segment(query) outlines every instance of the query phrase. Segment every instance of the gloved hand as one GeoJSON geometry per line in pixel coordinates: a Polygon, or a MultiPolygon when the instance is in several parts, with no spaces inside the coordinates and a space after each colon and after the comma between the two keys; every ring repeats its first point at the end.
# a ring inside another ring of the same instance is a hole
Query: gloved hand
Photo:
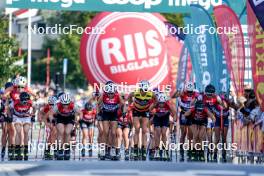
{"type": "Polygon", "coordinates": [[[8,116],[5,116],[5,122],[10,123],[14,122],[13,121],[13,118],[8,116]]]}
{"type": "Polygon", "coordinates": [[[32,116],[31,117],[31,121],[33,124],[36,120],[35,119],[35,115],[34,115],[32,116]]]}

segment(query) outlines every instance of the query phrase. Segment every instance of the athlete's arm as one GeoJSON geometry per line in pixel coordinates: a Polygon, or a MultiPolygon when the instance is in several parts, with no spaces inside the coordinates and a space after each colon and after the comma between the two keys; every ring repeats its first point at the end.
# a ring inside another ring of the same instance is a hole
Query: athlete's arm
{"type": "Polygon", "coordinates": [[[6,98],[7,98],[9,94],[13,91],[14,87],[13,86],[8,88],[4,91],[4,93],[3,97],[6,98]]]}
{"type": "Polygon", "coordinates": [[[129,105],[133,103],[134,92],[131,92],[128,97],[128,101],[129,105]]]}
{"type": "Polygon", "coordinates": [[[206,112],[209,118],[210,117],[213,121],[214,123],[216,119],[215,118],[214,114],[212,113],[207,109],[206,112]]]}
{"type": "Polygon", "coordinates": [[[193,111],[193,109],[190,109],[183,114],[185,117],[186,117],[191,115],[193,111]]]}
{"type": "Polygon", "coordinates": [[[178,119],[176,110],[174,106],[171,105],[173,104],[168,104],[170,111],[174,116],[173,115],[174,121],[177,121],[178,119]]]}
{"type": "Polygon", "coordinates": [[[103,95],[102,95],[98,98],[97,105],[97,112],[101,112],[100,111],[102,105],[103,99],[103,95]]]}

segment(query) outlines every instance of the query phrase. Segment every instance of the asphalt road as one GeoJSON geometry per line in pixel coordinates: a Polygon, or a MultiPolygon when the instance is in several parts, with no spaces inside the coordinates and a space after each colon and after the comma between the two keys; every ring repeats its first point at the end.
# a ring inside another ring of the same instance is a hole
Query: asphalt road
{"type": "Polygon", "coordinates": [[[79,161],[49,161],[27,162],[17,163],[19,162],[5,162],[0,164],[0,176],[5,175],[21,175],[54,176],[61,176],[59,175],[68,176],[82,175],[91,176],[123,176],[127,175],[130,176],[139,176],[143,175],[152,176],[178,176],[176,175],[183,176],[264,176],[264,169],[263,165],[243,165],[225,164],[203,163],[186,163],[164,162],[153,162],[145,161],[147,162],[138,161],[140,162],[131,161],[127,162],[123,161],[100,161],[92,159],[91,160],[79,161]]]}

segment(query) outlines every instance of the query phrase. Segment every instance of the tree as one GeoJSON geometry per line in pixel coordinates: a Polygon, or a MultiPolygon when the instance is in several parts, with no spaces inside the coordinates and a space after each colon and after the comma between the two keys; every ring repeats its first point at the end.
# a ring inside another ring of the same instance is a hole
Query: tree
{"type": "Polygon", "coordinates": [[[13,64],[23,58],[16,56],[11,56],[10,57],[9,52],[11,49],[12,53],[17,53],[18,49],[18,46],[14,38],[9,38],[7,31],[8,27],[8,21],[4,16],[0,16],[0,86],[4,86],[5,83],[12,77],[17,74],[20,74],[24,72],[24,68],[20,66],[13,64]]]}
{"type": "MultiPolygon", "coordinates": [[[[87,87],[87,82],[86,78],[83,73],[80,63],[80,59],[79,51],[81,35],[76,33],[74,34],[62,35],[55,39],[51,39],[47,38],[44,47],[45,49],[50,48],[52,57],[54,58],[53,61],[54,66],[51,66],[51,73],[60,72],[62,71],[63,61],[64,58],[68,58],[68,73],[66,81],[70,86],[75,88],[79,87],[83,88],[87,87]]],[[[49,25],[53,26],[56,24],[61,24],[61,26],[78,25],[76,26],[85,28],[92,19],[96,14],[92,12],[57,12],[56,14],[46,19],[49,25]]]]}

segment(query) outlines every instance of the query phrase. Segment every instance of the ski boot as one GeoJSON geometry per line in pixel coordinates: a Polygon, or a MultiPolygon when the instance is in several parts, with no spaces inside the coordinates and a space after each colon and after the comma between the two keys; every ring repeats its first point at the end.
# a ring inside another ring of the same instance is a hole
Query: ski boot
{"type": "Polygon", "coordinates": [[[3,161],[5,156],[6,148],[7,147],[2,147],[1,154],[1,160],[3,161]]]}
{"type": "Polygon", "coordinates": [[[154,149],[150,149],[149,154],[149,160],[152,161],[154,160],[155,150],[154,149]]]}
{"type": "Polygon", "coordinates": [[[140,160],[139,159],[139,149],[135,147],[134,150],[133,155],[133,159],[136,161],[140,160]]]}
{"type": "Polygon", "coordinates": [[[121,157],[120,148],[116,148],[116,152],[114,158],[113,156],[113,160],[118,161],[122,158],[121,157]]]}
{"type": "Polygon", "coordinates": [[[201,162],[205,162],[204,151],[205,150],[201,150],[197,152],[199,152],[199,161],[201,162]]]}
{"type": "Polygon", "coordinates": [[[184,162],[184,151],[182,145],[180,147],[180,162],[184,162]]]}
{"type": "Polygon", "coordinates": [[[111,147],[107,147],[105,155],[105,159],[111,159],[111,147]]]}
{"type": "Polygon", "coordinates": [[[161,157],[160,152],[160,151],[161,150],[157,149],[155,151],[154,159],[155,161],[159,161],[160,159],[160,155],[161,157]]]}
{"type": "Polygon", "coordinates": [[[222,154],[222,162],[225,163],[227,162],[226,153],[225,149],[222,154]]]}
{"type": "Polygon", "coordinates": [[[141,157],[142,161],[146,161],[147,156],[147,152],[145,148],[143,147],[141,150],[141,157]]]}
{"type": "Polygon", "coordinates": [[[84,159],[85,155],[85,150],[84,147],[81,151],[81,157],[83,157],[84,159]]]}
{"type": "Polygon", "coordinates": [[[16,146],[12,145],[8,147],[8,160],[11,161],[15,159],[14,155],[15,157],[15,147],[16,146]]]}
{"type": "Polygon", "coordinates": [[[57,154],[57,158],[56,156],[57,160],[63,160],[64,158],[64,152],[61,148],[61,150],[58,150],[57,154]]]}
{"type": "Polygon", "coordinates": [[[127,148],[125,151],[125,161],[128,161],[130,157],[129,156],[129,150],[127,148]]]}
{"type": "Polygon", "coordinates": [[[214,152],[213,157],[213,162],[217,162],[218,154],[217,152],[214,152]]]}
{"type": "Polygon", "coordinates": [[[22,160],[23,160],[22,150],[22,146],[18,145],[16,145],[15,150],[15,160],[19,161],[22,160]]]}
{"type": "Polygon", "coordinates": [[[92,157],[93,156],[93,152],[91,148],[89,151],[89,157],[92,157]]]}
{"type": "Polygon", "coordinates": [[[64,160],[70,160],[70,151],[71,153],[70,149],[66,149],[64,153],[64,160]]]}
{"type": "Polygon", "coordinates": [[[24,161],[28,161],[29,157],[29,155],[28,146],[26,146],[28,145],[24,146],[24,161]]]}

